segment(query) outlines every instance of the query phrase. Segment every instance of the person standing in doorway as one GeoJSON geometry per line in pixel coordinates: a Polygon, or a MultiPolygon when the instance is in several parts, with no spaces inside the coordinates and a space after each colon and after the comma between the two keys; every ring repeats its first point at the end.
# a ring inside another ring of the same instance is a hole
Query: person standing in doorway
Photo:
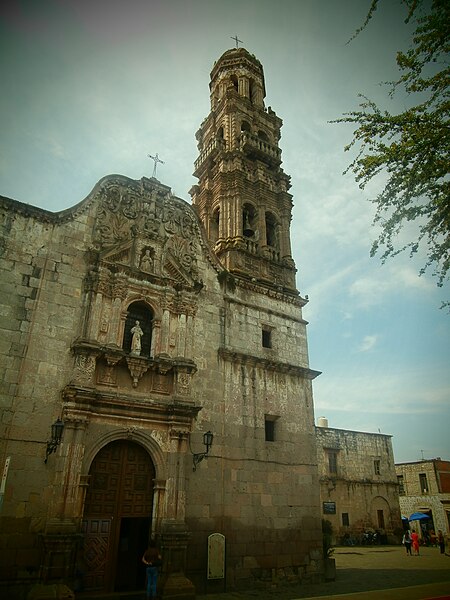
{"type": "Polygon", "coordinates": [[[408,531],[407,529],[404,534],[402,542],[404,545],[406,550],[406,554],[408,555],[412,555],[411,546],[412,542],[409,529],[408,531]]]}
{"type": "Polygon", "coordinates": [[[146,596],[147,600],[154,599],[157,597],[157,584],[159,569],[162,563],[162,558],[154,540],[150,540],[149,545],[142,558],[142,562],[147,566],[146,571],[146,596]]]}

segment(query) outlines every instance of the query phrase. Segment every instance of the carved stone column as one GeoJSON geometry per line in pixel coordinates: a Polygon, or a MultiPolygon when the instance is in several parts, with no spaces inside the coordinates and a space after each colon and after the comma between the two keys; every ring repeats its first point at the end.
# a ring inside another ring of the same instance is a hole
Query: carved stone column
{"type": "Polygon", "coordinates": [[[153,538],[161,532],[161,524],[163,519],[164,501],[164,497],[166,489],[166,480],[154,480],[153,497],[152,520],[152,525],[151,537],[153,538]]]}
{"type": "Polygon", "coordinates": [[[166,307],[163,311],[163,315],[161,325],[161,347],[160,352],[162,353],[169,354],[169,345],[170,329],[169,331],[170,325],[170,312],[166,307]]]}
{"type": "Polygon", "coordinates": [[[63,416],[65,425],[64,434],[62,445],[65,456],[62,478],[62,487],[57,489],[57,508],[56,513],[63,523],[74,523],[76,527],[80,518],[79,509],[79,501],[78,496],[80,492],[80,487],[79,475],[81,471],[81,464],[83,459],[84,447],[83,443],[85,432],[88,422],[86,417],[78,416],[74,416],[70,414],[70,409],[66,409],[63,416]]]}
{"type": "Polygon", "coordinates": [[[150,356],[154,357],[162,352],[161,349],[161,320],[155,319],[153,321],[152,332],[151,349],[150,356]]]}
{"type": "Polygon", "coordinates": [[[101,292],[96,292],[94,300],[92,307],[90,318],[90,324],[89,339],[96,340],[98,339],[99,332],[101,311],[102,311],[103,296],[101,292]]]}
{"type": "Polygon", "coordinates": [[[280,243],[280,253],[282,258],[291,257],[291,244],[289,232],[290,230],[290,224],[291,218],[290,211],[285,211],[283,215],[281,220],[280,243]]]}
{"type": "Polygon", "coordinates": [[[122,312],[122,304],[127,295],[128,283],[126,276],[121,273],[116,273],[112,292],[113,298],[114,298],[112,307],[110,337],[109,335],[108,338],[111,343],[121,346],[123,337],[123,332],[126,316],[126,312],[122,312]]]}
{"type": "Polygon", "coordinates": [[[188,313],[187,317],[186,328],[186,344],[184,356],[188,359],[192,359],[192,350],[194,346],[194,321],[193,314],[188,313]]]}
{"type": "Polygon", "coordinates": [[[167,518],[162,521],[160,541],[163,559],[162,594],[164,600],[174,598],[178,600],[190,600],[195,598],[195,587],[185,575],[187,549],[190,536],[185,523],[185,471],[184,466],[188,432],[174,429],[170,432],[171,450],[169,454],[168,475],[168,489],[166,499],[166,510],[167,518]]]}
{"type": "Polygon", "coordinates": [[[65,412],[63,416],[65,427],[61,448],[61,456],[53,457],[55,471],[52,496],[48,502],[48,516],[44,533],[39,535],[41,555],[40,572],[39,578],[42,583],[64,582],[70,586],[73,580],[76,564],[76,557],[83,536],[79,533],[79,507],[78,503],[80,462],[82,457],[82,439],[86,425],[86,420],[82,418],[72,419],[65,412]]]}
{"type": "Polygon", "coordinates": [[[177,355],[185,357],[186,345],[186,314],[180,314],[178,317],[178,332],[177,351],[178,349],[177,355]]]}

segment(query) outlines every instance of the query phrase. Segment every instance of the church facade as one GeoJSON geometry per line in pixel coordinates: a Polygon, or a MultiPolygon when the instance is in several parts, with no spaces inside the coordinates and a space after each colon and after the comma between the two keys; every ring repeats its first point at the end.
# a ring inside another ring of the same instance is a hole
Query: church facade
{"type": "Polygon", "coordinates": [[[194,167],[198,183],[191,189],[192,205],[180,199],[154,177],[134,180],[118,175],[104,177],[80,204],[56,214],[0,197],[2,247],[1,353],[2,435],[1,588],[16,598],[35,583],[62,581],[85,591],[107,592],[143,589],[145,573],[140,559],[150,539],[155,539],[163,551],[162,584],[164,597],[191,598],[204,591],[237,588],[281,574],[303,580],[319,579],[322,572],[322,532],[312,390],[312,381],[319,373],[309,368],[306,328],[301,309],[307,301],[297,291],[290,242],[291,201],[289,178],[281,169],[280,132],[282,120],[264,104],[265,86],[262,64],[242,47],[226,51],[213,67],[210,84],[211,110],[197,132],[199,155],[194,167]]]}

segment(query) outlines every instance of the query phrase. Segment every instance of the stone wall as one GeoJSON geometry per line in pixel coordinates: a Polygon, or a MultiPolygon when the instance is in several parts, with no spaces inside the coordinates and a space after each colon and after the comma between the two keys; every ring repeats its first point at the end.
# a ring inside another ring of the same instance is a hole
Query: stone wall
{"type": "Polygon", "coordinates": [[[155,465],[152,533],[157,534],[165,522],[185,523],[190,532],[187,572],[202,587],[206,569],[206,538],[212,532],[224,533],[227,543],[227,584],[242,587],[258,580],[269,581],[273,574],[303,580],[318,578],[322,572],[319,497],[311,381],[318,373],[309,369],[305,326],[296,294],[240,279],[231,287],[219,276],[223,268],[206,246],[194,212],[159,183],[106,177],[80,205],[56,215],[3,198],[2,203],[1,367],[2,371],[1,460],[11,459],[2,511],[1,586],[14,599],[36,581],[57,578],[73,582],[90,467],[99,449],[116,440],[129,440],[145,448],[155,465]],[[136,300],[153,309],[153,356],[133,358],[121,347],[128,308],[136,300]],[[66,424],[61,446],[43,463],[52,423],[61,416],[66,424]],[[191,452],[203,451],[202,434],[209,429],[215,434],[210,456],[193,471],[191,452]],[[151,274],[141,269],[140,258],[147,247],[152,249],[155,266],[151,274]],[[262,327],[271,330],[270,347],[262,345],[262,327]],[[266,419],[273,423],[274,440],[266,441],[266,419]]]}
{"type": "Polygon", "coordinates": [[[44,464],[46,442],[50,434],[50,426],[61,413],[61,391],[70,373],[73,361],[70,351],[70,345],[79,326],[81,310],[80,302],[83,271],[84,233],[88,216],[77,217],[59,228],[53,215],[12,201],[1,201],[2,251],[0,262],[2,271],[1,302],[2,307],[1,328],[1,424],[2,430],[1,457],[3,466],[6,456],[11,458],[2,510],[1,578],[13,579],[16,583],[33,581],[39,573],[41,551],[40,535],[44,533],[55,507],[55,492],[61,484],[62,475],[58,468],[47,468],[44,464]]]}
{"type": "MultiPolygon", "coordinates": [[[[415,512],[431,512],[435,531],[440,529],[449,536],[450,532],[450,494],[447,487],[447,479],[450,468],[450,462],[434,459],[407,463],[400,463],[396,465],[396,475],[402,477],[403,489],[404,493],[400,495],[400,505],[402,514],[408,517],[415,512]],[[427,488],[425,492],[421,488],[419,474],[426,474],[427,488]]],[[[417,527],[417,521],[413,526],[417,527]]]]}
{"type": "Polygon", "coordinates": [[[348,534],[358,542],[365,530],[371,529],[381,531],[384,540],[396,542],[401,531],[401,518],[399,504],[397,480],[395,472],[391,437],[387,435],[359,432],[323,427],[316,427],[319,473],[321,488],[322,516],[332,523],[337,541],[342,541],[348,534]],[[336,470],[330,469],[330,452],[336,456],[336,470]]]}

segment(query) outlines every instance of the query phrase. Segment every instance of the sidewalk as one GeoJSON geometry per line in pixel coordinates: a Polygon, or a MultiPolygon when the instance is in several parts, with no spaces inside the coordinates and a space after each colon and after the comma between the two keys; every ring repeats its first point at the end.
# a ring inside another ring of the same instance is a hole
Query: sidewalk
{"type": "Polygon", "coordinates": [[[450,581],[447,582],[408,587],[360,592],[348,594],[343,594],[303,598],[300,600],[450,600],[450,581]]]}

